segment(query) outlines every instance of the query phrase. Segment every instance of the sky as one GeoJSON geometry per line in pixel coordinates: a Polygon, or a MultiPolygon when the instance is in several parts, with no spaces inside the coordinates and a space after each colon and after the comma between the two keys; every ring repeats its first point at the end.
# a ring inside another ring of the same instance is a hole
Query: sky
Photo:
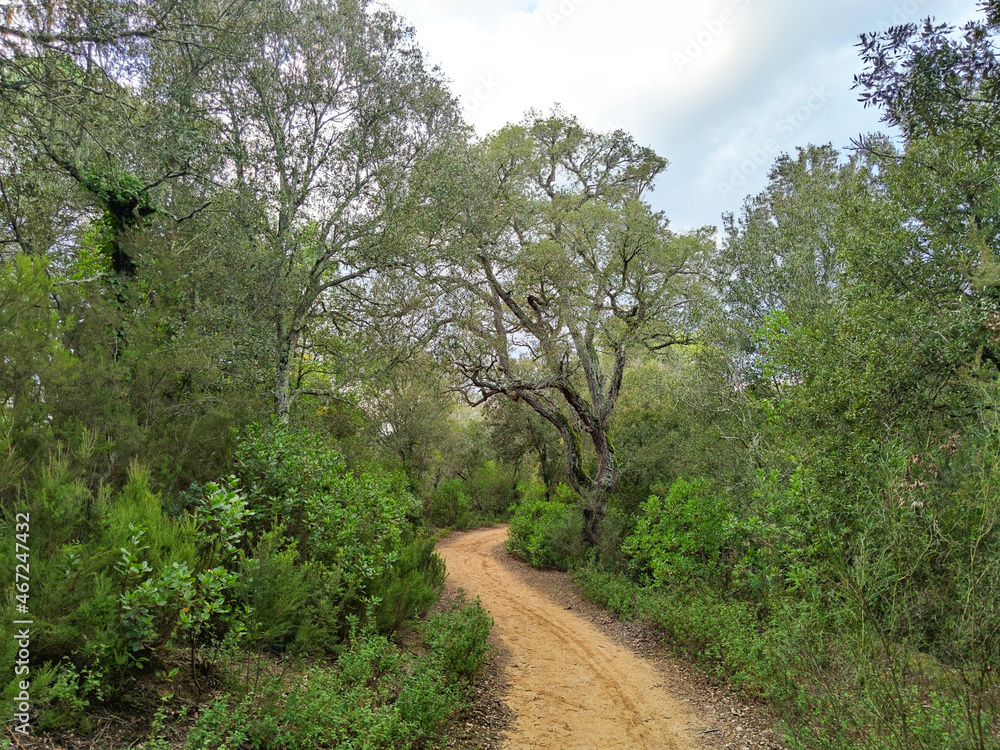
{"type": "Polygon", "coordinates": [[[431,63],[439,65],[461,102],[467,119],[482,137],[523,117],[530,108],[547,112],[556,104],[594,130],[624,130],[671,162],[649,199],[654,208],[664,211],[677,232],[707,225],[721,226],[722,212],[738,212],[746,196],[764,189],[771,164],[783,152],[794,153],[797,146],[830,143],[845,150],[859,134],[885,130],[877,110],[863,108],[852,85],[862,66],[856,46],[859,34],[932,17],[958,26],[977,16],[977,0],[497,0],[385,0],[416,28],[417,40],[431,63]]]}

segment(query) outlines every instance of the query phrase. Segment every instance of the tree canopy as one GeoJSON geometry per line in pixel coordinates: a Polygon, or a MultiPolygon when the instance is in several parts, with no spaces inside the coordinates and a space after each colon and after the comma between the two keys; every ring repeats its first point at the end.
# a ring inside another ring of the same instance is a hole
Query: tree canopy
{"type": "Polygon", "coordinates": [[[584,497],[585,535],[593,543],[618,479],[618,465],[607,431],[630,357],[642,349],[659,351],[693,341],[692,313],[702,271],[711,246],[707,233],[680,236],[669,231],[665,217],[653,211],[643,199],[667,162],[620,131],[602,134],[587,130],[572,118],[556,111],[549,116],[534,115],[520,125],[508,126],[462,157],[455,168],[470,175],[458,191],[450,181],[454,171],[444,170],[448,183],[431,192],[431,211],[455,223],[438,233],[449,232],[446,262],[430,269],[427,277],[442,289],[451,310],[441,346],[469,389],[469,399],[477,403],[501,395],[526,404],[556,428],[562,438],[569,484],[584,497]],[[597,463],[593,469],[587,466],[585,437],[597,463]]]}

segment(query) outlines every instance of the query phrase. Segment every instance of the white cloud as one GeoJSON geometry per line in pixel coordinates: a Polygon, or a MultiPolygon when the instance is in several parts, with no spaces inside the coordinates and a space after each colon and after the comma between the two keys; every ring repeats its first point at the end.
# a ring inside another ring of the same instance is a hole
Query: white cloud
{"type": "Polygon", "coordinates": [[[744,194],[762,189],[770,164],[779,153],[810,142],[846,147],[851,137],[878,127],[877,113],[863,110],[850,86],[861,66],[854,46],[859,33],[931,15],[958,24],[976,15],[977,0],[841,0],[835,4],[794,0],[707,0],[697,3],[672,0],[386,0],[416,27],[418,40],[432,62],[440,64],[480,135],[522,118],[529,108],[547,110],[558,102],[592,128],[623,128],[670,160],[672,166],[661,179],[653,201],[680,229],[718,221],[722,211],[739,209],[744,194]],[[744,171],[747,179],[727,192],[719,188],[744,171]],[[751,171],[750,163],[765,159],[751,171]]]}

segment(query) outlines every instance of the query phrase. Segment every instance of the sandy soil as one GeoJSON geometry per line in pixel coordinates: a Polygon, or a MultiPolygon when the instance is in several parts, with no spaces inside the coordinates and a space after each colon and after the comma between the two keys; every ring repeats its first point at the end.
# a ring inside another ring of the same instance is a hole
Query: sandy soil
{"type": "Polygon", "coordinates": [[[474,596],[478,594],[496,622],[495,634],[509,651],[507,704],[515,714],[505,747],[514,750],[575,750],[579,749],[672,750],[703,747],[698,736],[705,731],[704,720],[687,704],[667,691],[662,676],[653,664],[619,645],[588,620],[560,605],[523,581],[499,561],[497,552],[506,535],[506,526],[456,535],[442,541],[438,550],[447,562],[449,578],[474,596]]]}

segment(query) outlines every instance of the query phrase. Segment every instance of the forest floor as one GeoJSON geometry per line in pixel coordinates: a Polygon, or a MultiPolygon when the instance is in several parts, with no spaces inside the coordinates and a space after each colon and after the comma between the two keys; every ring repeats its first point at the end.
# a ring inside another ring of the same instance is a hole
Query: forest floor
{"type": "Polygon", "coordinates": [[[463,588],[470,597],[478,596],[495,621],[494,642],[496,647],[486,674],[476,686],[472,707],[456,721],[448,747],[490,750],[573,750],[581,749],[660,750],[714,749],[779,750],[782,746],[762,707],[751,704],[668,653],[654,629],[644,623],[624,623],[584,598],[564,572],[535,570],[513,558],[503,547],[507,526],[450,535],[437,546],[447,563],[449,589],[463,588]]]}

